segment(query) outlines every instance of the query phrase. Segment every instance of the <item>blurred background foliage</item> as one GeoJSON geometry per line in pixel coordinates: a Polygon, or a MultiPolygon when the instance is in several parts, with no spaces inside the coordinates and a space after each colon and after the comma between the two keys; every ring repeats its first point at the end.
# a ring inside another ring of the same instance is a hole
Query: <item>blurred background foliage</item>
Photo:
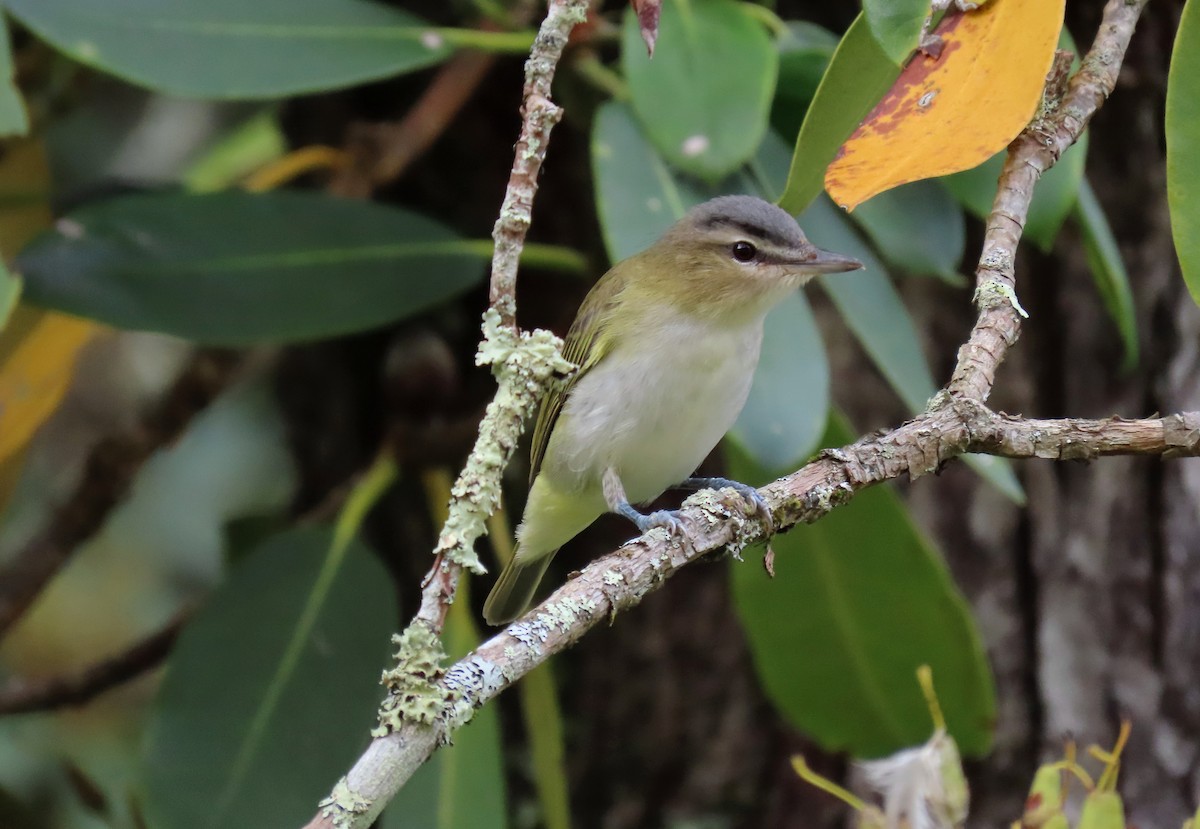
{"type": "MultiPolygon", "coordinates": [[[[472,365],[494,218],[511,161],[524,56],[542,10],[529,1],[106,0],[2,0],[8,30],[0,102],[0,250],[11,269],[0,275],[0,558],[13,575],[55,525],[58,558],[32,592],[17,578],[0,587],[3,632],[0,737],[0,823],[6,827],[299,826],[367,740],[390,635],[411,613],[452,476],[469,447],[492,381],[472,365]],[[36,713],[14,704],[43,683],[70,679],[151,635],[166,636],[115,689],[36,713]],[[220,389],[212,405],[176,380],[195,373],[220,389]],[[91,526],[65,519],[106,502],[91,526]]],[[[1037,620],[989,605],[977,577],[964,597],[943,558],[973,554],[938,513],[897,486],[870,491],[818,524],[776,539],[776,578],[768,579],[751,550],[745,562],[693,568],[611,630],[529,677],[499,709],[485,711],[417,776],[382,818],[382,826],[813,826],[828,823],[781,760],[798,743],[835,777],[844,757],[875,757],[924,740],[931,728],[913,669],[930,663],[950,729],[967,755],[983,757],[999,738],[998,765],[980,765],[982,810],[1015,815],[1041,739],[1035,673],[994,676],[988,661],[1036,660],[1037,620]],[[1014,698],[1029,695],[1029,724],[1007,728],[995,684],[1014,698]],[[1015,657],[1004,626],[1026,622],[1015,657]]],[[[924,408],[969,324],[972,257],[1001,162],[887,191],[846,215],[819,191],[826,160],[898,73],[915,18],[858,17],[854,4],[665,0],[655,58],[649,60],[633,14],[619,3],[601,4],[573,37],[555,87],[567,114],[549,152],[519,288],[521,324],[564,330],[588,285],[611,263],[644,247],[693,204],[723,192],[786,198],[817,245],[858,256],[868,267],[789,300],[768,318],[763,357],[745,413],[711,464],[757,484],[795,468],[814,452],[924,408]]],[[[1095,359],[1112,380],[1154,370],[1140,359],[1146,336],[1117,239],[1094,188],[1084,140],[1040,184],[1025,236],[1043,253],[1081,251],[1103,355],[1095,359]]],[[[976,457],[946,477],[984,504],[971,526],[999,522],[995,540],[1031,591],[1027,534],[1004,530],[1028,495],[1011,464],[976,457]]],[[[555,580],[630,534],[607,519],[564,555],[555,580]]],[[[483,634],[469,596],[450,617],[448,651],[463,655],[483,634]]],[[[509,521],[497,515],[488,544],[496,557],[511,554],[509,521]]],[[[1175,101],[1196,99],[1200,74],[1176,69],[1175,101]]],[[[510,470],[508,515],[519,516],[526,468],[510,470]]],[[[1200,116],[1176,103],[1176,130],[1195,130],[1200,116]]],[[[1149,26],[1174,34],[1179,2],[1149,26]]],[[[1173,162],[1195,181],[1200,160],[1182,153],[1173,162]]],[[[1065,405],[1038,414],[1082,414],[1065,405]]],[[[1200,49],[1200,24],[1185,33],[1200,49]]]]}

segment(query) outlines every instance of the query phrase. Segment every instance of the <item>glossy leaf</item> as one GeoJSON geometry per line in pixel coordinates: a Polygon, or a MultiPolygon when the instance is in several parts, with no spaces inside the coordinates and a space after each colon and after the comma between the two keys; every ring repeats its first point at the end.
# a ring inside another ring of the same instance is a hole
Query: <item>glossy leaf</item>
{"type": "Polygon", "coordinates": [[[850,216],[867,235],[880,255],[890,264],[909,273],[920,275],[933,275],[956,284],[965,284],[959,269],[965,250],[965,222],[960,207],[940,183],[933,181],[920,181],[901,186],[877,195],[861,205],[850,216]]]}
{"type": "Polygon", "coordinates": [[[893,63],[901,67],[918,45],[923,25],[931,13],[931,0],[863,0],[863,11],[874,38],[893,63]]]}
{"type": "MultiPolygon", "coordinates": [[[[1044,251],[1050,250],[1063,223],[1076,203],[1087,157],[1088,135],[1086,131],[1076,144],[1069,148],[1055,165],[1041,177],[1036,185],[1023,235],[1044,251]]],[[[979,218],[986,220],[994,199],[998,180],[1007,153],[1001,152],[974,169],[946,177],[941,181],[960,203],[979,218]]]]}
{"type": "Polygon", "coordinates": [[[202,195],[168,194],[137,195],[110,200],[78,211],[57,224],[55,232],[39,238],[17,258],[30,301],[121,327],[160,331],[202,342],[234,345],[316,339],[376,327],[428,309],[466,290],[481,279],[484,267],[479,252],[434,221],[407,211],[366,202],[335,199],[315,193],[281,191],[261,194],[227,192],[202,195]]]}
{"type": "Polygon", "coordinates": [[[13,59],[7,22],[0,18],[0,136],[25,135],[30,128],[23,98],[16,83],[13,59]]]}
{"type": "Polygon", "coordinates": [[[240,563],[184,630],[169,659],[147,731],[143,755],[146,804],[150,825],[180,829],[209,829],[216,826],[300,826],[311,816],[315,804],[359,753],[381,695],[378,679],[398,613],[385,569],[360,542],[351,543],[340,560],[330,561],[333,533],[327,528],[304,528],[277,535],[240,563]]]}
{"type": "MultiPolygon", "coordinates": [[[[948,728],[966,754],[981,755],[991,743],[995,714],[994,690],[985,655],[970,613],[933,544],[914,525],[897,495],[885,485],[864,490],[811,526],[800,526],[773,538],[775,578],[769,578],[755,562],[733,563],[733,593],[759,676],[771,701],[792,724],[830,750],[847,751],[857,757],[878,757],[924,741],[931,731],[929,712],[913,675],[920,664],[931,665],[948,728]]],[[[739,479],[759,483],[772,477],[769,471],[734,453],[731,470],[739,479]]],[[[846,426],[833,421],[821,445],[840,446],[854,439],[846,426]]]]}
{"type": "Polygon", "coordinates": [[[622,40],[622,65],[628,82],[633,108],[658,152],[679,169],[713,183],[730,174],[753,155],[766,130],[777,72],[778,54],[763,26],[740,4],[731,0],[668,0],[663,5],[654,59],[648,58],[634,9],[626,11],[622,40]]]}
{"type": "Polygon", "coordinates": [[[920,53],[906,66],[895,84],[842,146],[825,175],[826,188],[835,202],[850,210],[876,194],[904,183],[972,169],[1002,149],[1027,125],[1037,110],[1062,26],[1065,0],[1004,0],[967,13],[951,10],[935,30],[945,44],[937,58],[920,53]]]}
{"type": "Polygon", "coordinates": [[[779,201],[780,207],[795,215],[802,213],[823,190],[825,170],[842,144],[891,85],[899,71],[875,41],[864,18],[861,14],[849,27],[839,44],[808,110],[794,146],[787,182],[779,201]]]}
{"type": "MultiPolygon", "coordinates": [[[[754,193],[770,200],[774,195],[769,170],[787,164],[787,146],[769,133],[752,168],[764,170],[763,177],[740,173],[711,189],[671,171],[643,136],[629,109],[620,103],[608,103],[597,112],[592,135],[592,154],[598,213],[610,256],[615,262],[646,248],[690,207],[723,192],[754,193]]],[[[762,356],[749,399],[732,433],[760,462],[785,466],[801,458],[811,449],[824,424],[829,400],[828,366],[824,348],[805,297],[799,293],[767,316],[762,356]]]]}
{"type": "Polygon", "coordinates": [[[765,327],[762,352],[749,397],[731,433],[758,464],[771,469],[790,469],[798,465],[812,450],[822,432],[821,414],[828,411],[830,378],[828,362],[820,333],[807,300],[801,292],[786,300],[769,314],[765,327]]]}
{"type": "Polygon", "coordinates": [[[140,85],[179,96],[223,99],[279,97],[344,87],[421,68],[445,59],[451,51],[444,38],[418,18],[406,12],[366,0],[206,0],[200,3],[183,0],[90,0],[4,0],[8,11],[37,35],[76,60],[140,85]]]}
{"type": "Polygon", "coordinates": [[[1124,348],[1122,370],[1129,371],[1136,366],[1139,350],[1136,313],[1129,277],[1115,238],[1098,200],[1089,183],[1083,179],[1073,215],[1081,230],[1087,261],[1098,291],[1107,311],[1118,328],[1124,348]]]}
{"type": "Polygon", "coordinates": [[[1168,81],[1166,109],[1167,185],[1173,235],[1184,278],[1193,299],[1200,304],[1200,0],[1188,0],[1183,11],[1173,50],[1168,81]]]}
{"type": "Polygon", "coordinates": [[[782,136],[798,135],[804,118],[838,43],[837,36],[822,27],[802,21],[792,21],[787,23],[787,32],[778,40],[779,58],[779,74],[770,119],[773,130],[782,136]]]}

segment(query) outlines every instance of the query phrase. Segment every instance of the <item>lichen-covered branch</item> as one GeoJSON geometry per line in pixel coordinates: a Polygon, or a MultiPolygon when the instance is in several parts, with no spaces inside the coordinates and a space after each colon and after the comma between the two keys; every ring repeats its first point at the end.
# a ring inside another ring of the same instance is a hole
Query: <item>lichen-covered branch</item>
{"type": "Polygon", "coordinates": [[[515,288],[519,261],[531,219],[532,204],[551,132],[563,113],[550,99],[552,80],[573,27],[586,19],[587,0],[552,0],[526,63],[521,128],[507,191],[495,226],[490,298],[477,364],[491,365],[499,387],[483,418],[475,445],[452,490],[447,519],[436,544],[434,563],[423,584],[420,608],[407,629],[396,637],[396,666],[383,675],[388,694],[381,708],[373,743],[321,804],[309,827],[365,828],[453,727],[469,719],[475,708],[456,691],[452,672],[443,674],[440,635],[463,570],[485,572],[474,552],[474,543],[485,531],[485,521],[499,504],[502,474],[517,444],[525,421],[531,416],[548,383],[574,368],[561,357],[561,341],[548,331],[520,332],[516,324],[515,288]]]}
{"type": "Polygon", "coordinates": [[[1022,310],[1015,291],[1015,265],[1017,248],[1026,222],[1035,183],[1079,137],[1113,88],[1137,20],[1148,0],[1109,0],[1096,38],[1079,71],[1071,79],[1061,100],[1056,101],[1050,96],[1035,119],[1011,145],[988,220],[981,256],[976,272],[976,302],[980,313],[968,340],[959,350],[958,361],[947,390],[954,396],[986,401],[994,384],[996,370],[1019,335],[1022,310]]]}
{"type": "Polygon", "coordinates": [[[588,4],[585,0],[550,0],[546,18],[540,28],[525,67],[525,83],[522,108],[523,124],[515,149],[515,158],[505,196],[493,233],[495,245],[492,267],[490,299],[491,307],[498,310],[503,326],[515,329],[515,288],[519,257],[531,219],[532,204],[537,188],[537,179],[547,150],[550,133],[561,117],[562,110],[551,101],[550,91],[557,66],[573,27],[585,21],[588,4]]]}

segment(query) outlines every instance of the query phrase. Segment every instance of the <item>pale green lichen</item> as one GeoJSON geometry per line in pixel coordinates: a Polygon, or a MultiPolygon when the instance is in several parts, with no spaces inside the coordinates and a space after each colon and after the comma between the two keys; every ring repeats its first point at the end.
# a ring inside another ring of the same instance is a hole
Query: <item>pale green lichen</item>
{"type": "Polygon", "coordinates": [[[602,575],[603,584],[611,586],[619,586],[625,581],[624,576],[619,572],[612,570],[607,570],[602,575]]]}
{"type": "Polygon", "coordinates": [[[448,694],[448,705],[445,713],[446,729],[444,739],[448,740],[450,733],[468,722],[481,703],[496,694],[511,681],[495,663],[476,655],[459,662],[447,672],[442,683],[448,694]]]}
{"type": "Polygon", "coordinates": [[[393,637],[393,642],[397,647],[395,667],[383,673],[381,682],[389,691],[378,712],[379,725],[371,732],[373,736],[380,737],[396,731],[405,722],[434,723],[450,703],[448,691],[438,682],[442,678],[445,653],[440,640],[424,623],[416,622],[399,635],[393,637]]]}
{"type": "Polygon", "coordinates": [[[474,449],[453,488],[447,518],[435,550],[436,554],[475,573],[487,572],[474,552],[474,542],[487,531],[485,522],[499,503],[501,474],[519,439],[523,425],[540,401],[543,391],[552,378],[566,374],[574,368],[560,353],[561,340],[547,330],[519,333],[504,326],[497,310],[490,308],[484,315],[484,336],[475,362],[480,365],[491,365],[498,382],[497,394],[487,408],[474,449]]]}
{"type": "Polygon", "coordinates": [[[1029,315],[1021,305],[1012,286],[993,279],[985,282],[975,291],[975,303],[982,308],[989,308],[1001,303],[1008,303],[1023,318],[1028,319],[1029,315]]]}
{"type": "Polygon", "coordinates": [[[358,794],[350,785],[346,778],[342,777],[335,785],[330,795],[318,803],[322,816],[331,822],[335,829],[346,829],[356,824],[356,816],[365,814],[371,809],[372,803],[358,794]]]}

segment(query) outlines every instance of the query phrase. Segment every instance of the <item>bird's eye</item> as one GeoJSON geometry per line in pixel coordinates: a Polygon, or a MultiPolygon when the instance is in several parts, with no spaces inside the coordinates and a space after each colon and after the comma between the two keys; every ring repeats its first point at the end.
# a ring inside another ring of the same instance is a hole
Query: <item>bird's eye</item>
{"type": "Polygon", "coordinates": [[[733,258],[739,262],[746,263],[752,261],[755,257],[757,253],[756,247],[748,241],[739,241],[734,243],[731,250],[733,258]]]}

